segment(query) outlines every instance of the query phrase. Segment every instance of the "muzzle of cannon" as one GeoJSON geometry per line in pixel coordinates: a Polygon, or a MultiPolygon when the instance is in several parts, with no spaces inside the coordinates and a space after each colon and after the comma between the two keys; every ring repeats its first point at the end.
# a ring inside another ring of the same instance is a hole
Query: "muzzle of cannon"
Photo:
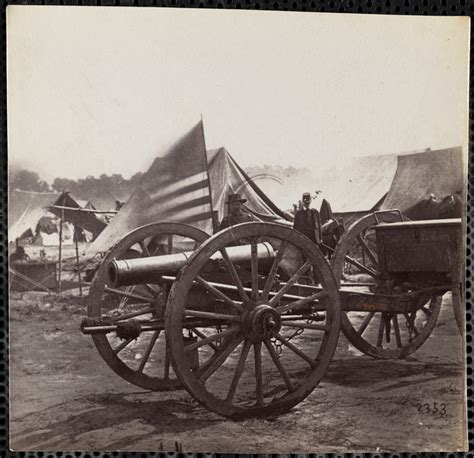
{"type": "MultiPolygon", "coordinates": [[[[115,287],[136,285],[144,283],[156,283],[159,279],[161,275],[176,275],[193,254],[195,252],[189,251],[180,253],[142,258],[122,260],[113,260],[110,264],[108,273],[110,286],[115,287]]],[[[252,245],[240,245],[226,248],[227,255],[232,263],[237,266],[250,266],[252,245]]],[[[275,251],[269,242],[257,243],[257,256],[259,260],[261,268],[271,263],[275,257],[275,251]]],[[[215,271],[224,262],[223,253],[219,252],[212,255],[209,259],[205,268],[207,272],[215,271]]]]}

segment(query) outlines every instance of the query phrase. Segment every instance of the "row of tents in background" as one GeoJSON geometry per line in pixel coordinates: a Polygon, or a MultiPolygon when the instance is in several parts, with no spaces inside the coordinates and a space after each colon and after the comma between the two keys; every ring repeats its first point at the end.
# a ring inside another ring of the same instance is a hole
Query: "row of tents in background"
{"type": "MultiPolygon", "coordinates": [[[[9,241],[22,240],[46,245],[59,243],[58,221],[62,220],[67,229],[63,229],[63,241],[72,240],[75,226],[80,241],[92,241],[87,254],[92,255],[105,251],[132,229],[151,222],[160,221],[186,222],[211,233],[225,214],[225,202],[228,194],[238,192],[246,198],[246,209],[262,221],[289,222],[292,218],[291,210],[285,211],[264,191],[265,183],[260,188],[244,171],[225,148],[205,151],[203,123],[199,123],[170,148],[158,157],[125,204],[109,223],[105,215],[113,216],[117,207],[96,209],[94,202],[82,201],[68,193],[41,193],[12,190],[9,194],[9,241]]],[[[322,197],[329,201],[334,212],[347,225],[371,211],[398,208],[412,219],[429,219],[461,216],[462,211],[464,175],[463,158],[461,146],[447,149],[406,154],[354,158],[350,164],[328,172],[314,184],[314,189],[322,189],[322,197]]],[[[296,202],[301,192],[307,189],[284,189],[295,194],[296,202]]]]}
{"type": "Polygon", "coordinates": [[[92,202],[75,198],[70,193],[36,192],[17,190],[10,190],[8,207],[9,213],[9,241],[19,241],[25,244],[34,244],[46,246],[59,245],[59,233],[62,232],[62,243],[67,244],[72,244],[76,235],[79,242],[92,242],[107,225],[107,220],[100,215],[96,215],[96,209],[92,202]]]}

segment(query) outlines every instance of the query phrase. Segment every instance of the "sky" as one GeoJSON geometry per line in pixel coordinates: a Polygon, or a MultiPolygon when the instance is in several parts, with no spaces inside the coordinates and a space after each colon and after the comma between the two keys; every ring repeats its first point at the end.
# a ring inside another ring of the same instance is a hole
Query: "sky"
{"type": "Polygon", "coordinates": [[[242,167],[267,164],[309,168],[340,167],[352,157],[467,145],[468,58],[469,18],[357,15],[194,9],[7,6],[7,41],[8,153],[10,163],[28,167],[49,181],[56,177],[78,178],[93,175],[120,173],[126,178],[139,171],[146,171],[153,159],[203,117],[207,148],[226,147],[242,167]]]}

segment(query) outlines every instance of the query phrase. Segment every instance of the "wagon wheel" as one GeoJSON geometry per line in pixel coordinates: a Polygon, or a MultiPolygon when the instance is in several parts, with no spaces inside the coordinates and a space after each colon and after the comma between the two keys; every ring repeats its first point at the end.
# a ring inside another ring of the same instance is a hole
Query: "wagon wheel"
{"type": "MultiPolygon", "coordinates": [[[[193,227],[176,223],[154,223],[139,228],[131,232],[110,249],[102,261],[96,273],[89,293],[88,316],[92,318],[111,317],[114,323],[118,323],[122,320],[133,319],[142,320],[157,319],[164,323],[164,308],[166,304],[166,291],[157,284],[145,284],[124,287],[112,288],[107,285],[109,265],[115,259],[124,259],[153,256],[193,250],[209,237],[206,233],[193,227]]],[[[160,390],[180,386],[179,381],[170,371],[170,363],[165,341],[164,330],[141,332],[137,339],[121,339],[114,334],[98,334],[92,335],[95,346],[106,363],[120,376],[129,382],[145,389],[160,390]]]]}
{"type": "MultiPolygon", "coordinates": [[[[465,295],[463,279],[463,273],[465,270],[465,261],[462,259],[456,263],[453,274],[452,302],[454,313],[455,318],[458,328],[460,335],[464,337],[465,327],[465,314],[464,301],[465,295]]],[[[462,253],[461,248],[458,252],[462,253]]]]}
{"type": "MultiPolygon", "coordinates": [[[[377,358],[388,359],[396,359],[406,357],[422,345],[432,332],[440,312],[442,296],[438,294],[418,298],[413,311],[407,314],[374,312],[342,312],[341,324],[344,335],[357,349],[366,354],[377,358]]],[[[380,273],[378,265],[376,241],[374,228],[379,222],[386,223],[401,221],[397,213],[389,212],[377,214],[377,218],[372,214],[363,217],[351,226],[337,245],[331,261],[334,274],[342,290],[347,287],[352,291],[369,292],[380,282],[380,273]]]]}
{"type": "Polygon", "coordinates": [[[221,415],[235,419],[270,416],[287,411],[311,393],[324,375],[336,348],[340,329],[340,307],[336,281],[321,251],[306,237],[285,226],[269,223],[244,223],[224,230],[202,244],[181,270],[171,289],[166,314],[166,334],[175,371],[184,386],[195,399],[209,409],[221,415]],[[208,321],[195,337],[195,343],[187,347],[183,339],[183,317],[198,317],[208,321]],[[220,256],[220,267],[232,280],[227,285],[213,282],[212,274],[206,274],[210,257],[220,256]],[[299,284],[305,273],[312,271],[322,285],[303,295],[299,284]],[[232,247],[239,243],[249,243],[238,248],[246,250],[247,267],[242,268],[231,255],[232,247]],[[208,301],[203,308],[196,306],[190,293],[197,289],[207,291],[208,301]],[[290,279],[284,283],[279,280],[279,275],[284,264],[290,279]],[[273,253],[271,259],[264,260],[261,242],[273,253]],[[223,324],[220,331],[214,332],[213,323],[219,321],[223,324]],[[218,349],[210,347],[216,340],[222,342],[218,349]],[[190,364],[190,360],[198,360],[199,366],[190,364]],[[294,261],[292,267],[287,263],[290,258],[294,261]]]}

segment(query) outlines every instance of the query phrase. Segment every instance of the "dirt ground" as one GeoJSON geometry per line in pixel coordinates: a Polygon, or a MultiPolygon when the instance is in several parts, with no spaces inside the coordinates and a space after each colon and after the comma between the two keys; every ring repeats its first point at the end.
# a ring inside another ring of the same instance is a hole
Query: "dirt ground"
{"type": "Polygon", "coordinates": [[[464,394],[464,359],[463,344],[454,320],[449,295],[445,296],[438,324],[430,338],[416,353],[405,360],[390,361],[376,360],[360,354],[341,336],[338,349],[328,372],[321,383],[308,398],[287,414],[272,419],[232,422],[207,411],[182,390],[163,393],[146,391],[129,384],[113,373],[97,353],[90,337],[81,334],[79,328],[82,317],[85,313],[84,298],[60,298],[42,293],[15,293],[10,302],[10,443],[13,450],[76,450],[89,451],[94,450],[175,451],[178,445],[185,452],[270,453],[448,451],[463,450],[466,446],[464,394]]]}

